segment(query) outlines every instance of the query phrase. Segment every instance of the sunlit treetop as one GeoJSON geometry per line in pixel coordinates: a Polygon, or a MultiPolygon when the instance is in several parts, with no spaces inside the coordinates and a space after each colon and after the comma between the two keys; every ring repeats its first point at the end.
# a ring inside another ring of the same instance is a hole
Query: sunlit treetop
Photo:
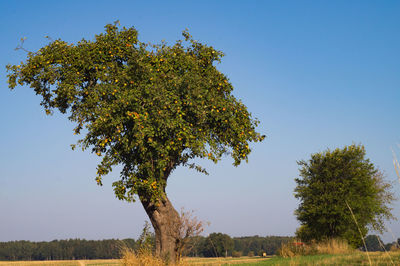
{"type": "Polygon", "coordinates": [[[95,36],[94,40],[83,40],[74,45],[60,40],[53,41],[36,52],[28,52],[26,61],[18,65],[7,65],[9,88],[13,89],[18,85],[29,85],[42,99],[41,103],[47,114],[51,114],[55,108],[68,115],[69,119],[77,124],[73,133],[85,135],[77,143],[84,149],[89,149],[103,159],[97,168],[97,183],[101,184],[102,177],[110,172],[114,166],[122,164],[121,179],[113,184],[117,198],[133,201],[135,194],[151,196],[152,200],[164,193],[168,176],[179,165],[187,166],[202,172],[206,170],[191,161],[195,158],[207,158],[217,163],[225,153],[233,158],[235,166],[246,160],[250,152],[249,143],[261,141],[264,137],[255,131],[258,121],[252,118],[246,107],[231,94],[233,89],[232,85],[224,74],[217,70],[214,63],[221,60],[223,53],[192,39],[187,31],[183,32],[184,40],[180,40],[170,47],[164,43],[157,45],[144,44],[138,40],[138,32],[133,28],[121,28],[110,24],[105,26],[105,32],[95,36]]]}

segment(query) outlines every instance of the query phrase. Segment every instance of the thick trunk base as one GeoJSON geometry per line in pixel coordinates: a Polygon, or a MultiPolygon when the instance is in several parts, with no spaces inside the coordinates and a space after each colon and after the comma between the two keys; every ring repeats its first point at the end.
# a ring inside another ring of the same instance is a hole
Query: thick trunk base
{"type": "Polygon", "coordinates": [[[144,208],[149,217],[155,231],[156,243],[156,256],[160,257],[167,262],[173,264],[177,263],[178,255],[178,248],[180,239],[179,236],[179,231],[180,217],[178,212],[174,208],[169,200],[165,194],[164,199],[160,199],[156,202],[152,202],[148,200],[141,198],[141,201],[144,208]]]}

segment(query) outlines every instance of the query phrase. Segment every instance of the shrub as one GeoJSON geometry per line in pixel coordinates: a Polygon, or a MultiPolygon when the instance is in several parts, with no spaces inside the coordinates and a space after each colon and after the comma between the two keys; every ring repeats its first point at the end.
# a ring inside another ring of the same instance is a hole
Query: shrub
{"type": "Polygon", "coordinates": [[[242,255],[242,251],[233,251],[232,253],[232,257],[241,257],[242,255]]]}

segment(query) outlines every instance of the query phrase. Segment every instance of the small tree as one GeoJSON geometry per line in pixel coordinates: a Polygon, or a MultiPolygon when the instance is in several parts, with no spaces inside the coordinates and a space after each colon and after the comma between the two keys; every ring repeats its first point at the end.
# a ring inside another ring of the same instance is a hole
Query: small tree
{"type": "Polygon", "coordinates": [[[185,166],[206,173],[205,169],[192,162],[196,158],[209,159],[217,163],[224,154],[232,156],[235,167],[243,160],[247,160],[250,150],[249,143],[261,141],[264,137],[255,131],[258,121],[252,118],[246,107],[231,94],[233,87],[225,75],[218,71],[214,64],[222,59],[223,53],[192,39],[188,32],[183,32],[184,39],[171,46],[165,44],[147,45],[138,40],[138,32],[133,28],[119,28],[115,25],[106,25],[106,32],[95,36],[94,40],[83,40],[74,45],[60,40],[53,41],[36,52],[29,52],[25,63],[7,66],[9,87],[13,89],[18,85],[29,85],[42,99],[41,104],[48,115],[55,109],[68,116],[69,120],[76,123],[75,134],[85,133],[78,143],[83,149],[89,149],[103,159],[97,168],[97,184],[102,185],[102,177],[111,172],[114,166],[121,165],[120,180],[113,183],[115,194],[121,200],[134,201],[137,195],[150,219],[156,234],[156,255],[175,260],[179,235],[179,214],[173,207],[166,194],[167,179],[177,166],[185,166]]]}
{"type": "Polygon", "coordinates": [[[177,252],[176,254],[178,262],[181,258],[184,251],[187,253],[195,246],[189,246],[190,240],[200,235],[204,230],[205,222],[200,220],[195,216],[193,215],[193,211],[185,211],[182,207],[180,215],[180,220],[178,224],[179,232],[178,237],[177,252]]]}
{"type": "Polygon", "coordinates": [[[304,241],[308,241],[312,239],[321,240],[325,238],[345,238],[352,246],[359,247],[370,227],[381,232],[384,228],[384,220],[393,218],[389,205],[394,199],[391,189],[391,185],[385,182],[382,174],[365,156],[365,150],[363,146],[353,144],[342,149],[328,150],[321,153],[312,154],[310,160],[297,162],[300,167],[300,178],[296,178],[295,198],[300,199],[300,204],[295,213],[301,225],[296,234],[304,241]],[[349,206],[355,215],[353,219],[349,206]]]}
{"type": "Polygon", "coordinates": [[[136,253],[141,254],[152,254],[153,251],[155,247],[155,238],[154,234],[151,230],[150,228],[150,224],[146,221],[141,234],[136,243],[136,253]]]}

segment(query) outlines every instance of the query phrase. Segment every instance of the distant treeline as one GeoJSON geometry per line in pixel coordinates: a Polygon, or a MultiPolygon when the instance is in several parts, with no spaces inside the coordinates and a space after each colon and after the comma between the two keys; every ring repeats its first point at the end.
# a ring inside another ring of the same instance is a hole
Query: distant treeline
{"type": "MultiPolygon", "coordinates": [[[[20,241],[0,242],[0,260],[56,260],[101,259],[111,259],[120,258],[120,250],[122,246],[126,246],[136,250],[138,247],[138,242],[133,239],[115,240],[117,239],[102,240],[68,239],[70,240],[56,240],[49,242],[42,242],[20,241]]],[[[228,235],[220,233],[213,233],[206,237],[200,236],[190,239],[185,254],[187,256],[212,257],[221,256],[249,255],[275,254],[281,243],[291,241],[291,237],[268,236],[264,237],[255,236],[249,237],[236,237],[232,238],[228,235]]]]}
{"type": "Polygon", "coordinates": [[[49,242],[12,241],[10,242],[0,242],[0,260],[63,260],[86,259],[105,259],[120,258],[120,249],[123,244],[134,249],[136,244],[135,239],[114,240],[116,239],[104,240],[95,240],[73,239],[68,240],[56,240],[49,242]]]}
{"type": "Polygon", "coordinates": [[[279,236],[270,236],[262,237],[258,236],[238,237],[232,238],[228,235],[220,233],[213,233],[206,237],[200,236],[190,239],[184,255],[194,257],[213,257],[236,256],[261,256],[265,253],[268,255],[272,255],[276,254],[278,249],[281,247],[282,243],[286,243],[293,240],[293,237],[279,236]]]}
{"type": "MultiPolygon", "coordinates": [[[[125,246],[134,250],[138,249],[140,241],[136,241],[133,239],[115,240],[117,239],[103,240],[95,240],[71,239],[69,240],[56,240],[49,242],[38,242],[22,241],[0,242],[0,260],[56,260],[101,259],[113,259],[120,258],[120,253],[121,247],[125,246]]],[[[185,256],[198,257],[251,256],[261,256],[265,253],[268,255],[275,255],[282,244],[295,240],[293,237],[271,236],[262,237],[258,236],[238,237],[232,238],[228,235],[220,233],[213,233],[206,237],[198,236],[190,239],[184,254],[185,256]]],[[[383,250],[379,237],[375,236],[367,236],[365,240],[369,251],[378,251],[383,250]]],[[[398,247],[399,239],[398,242],[390,243],[385,245],[386,250],[390,250],[393,247],[398,247]]]]}

